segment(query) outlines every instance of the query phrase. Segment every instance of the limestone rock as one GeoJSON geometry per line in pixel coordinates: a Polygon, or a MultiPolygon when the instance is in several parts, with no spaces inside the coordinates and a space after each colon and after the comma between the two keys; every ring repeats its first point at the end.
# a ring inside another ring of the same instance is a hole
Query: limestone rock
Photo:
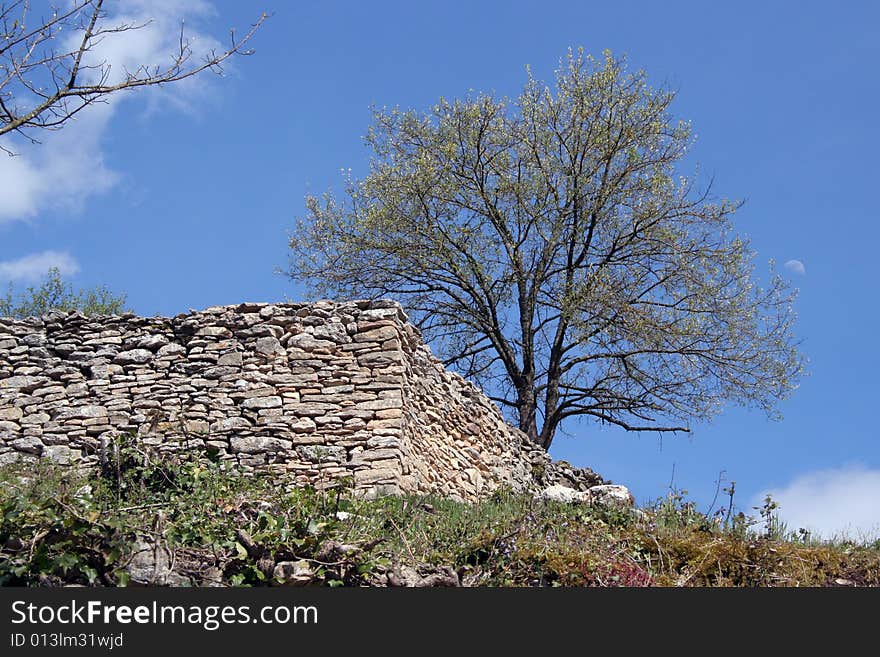
{"type": "Polygon", "coordinates": [[[23,393],[33,392],[47,381],[47,377],[23,375],[18,376],[12,376],[4,379],[0,379],[0,391],[4,388],[11,389],[16,389],[23,393]]]}
{"type": "Polygon", "coordinates": [[[280,583],[290,585],[307,585],[315,579],[315,573],[310,563],[304,560],[297,561],[284,561],[277,563],[273,570],[273,578],[280,583]]]}
{"type": "Polygon", "coordinates": [[[243,362],[242,354],[238,352],[233,352],[231,353],[225,354],[219,357],[217,362],[218,366],[240,367],[243,362]]]}
{"type": "Polygon", "coordinates": [[[0,421],[8,421],[12,422],[17,421],[21,419],[23,414],[22,410],[19,408],[10,406],[5,408],[0,408],[0,421]]]}
{"type": "Polygon", "coordinates": [[[565,503],[589,503],[592,499],[589,492],[578,491],[569,487],[558,485],[553,485],[544,489],[536,494],[536,498],[549,501],[553,501],[565,503]]]}
{"type": "Polygon", "coordinates": [[[81,406],[73,406],[63,409],[54,416],[55,421],[62,422],[72,419],[83,419],[104,418],[108,417],[108,412],[105,407],[96,405],[83,405],[81,406]]]}
{"type": "Polygon", "coordinates": [[[130,584],[146,586],[176,586],[189,585],[191,581],[172,570],[172,554],[166,546],[154,542],[145,537],[140,537],[133,543],[131,557],[125,568],[130,577],[130,584]]]}
{"type": "Polygon", "coordinates": [[[405,565],[393,567],[386,575],[388,586],[399,587],[426,588],[435,587],[460,587],[461,583],[457,573],[451,568],[447,566],[438,567],[432,566],[423,566],[418,569],[405,565]]]}
{"type": "Polygon", "coordinates": [[[280,355],[285,353],[285,350],[277,338],[273,337],[264,337],[257,340],[255,348],[256,352],[268,356],[280,355]]]}
{"type": "Polygon", "coordinates": [[[296,449],[297,453],[307,461],[316,463],[331,462],[344,462],[346,459],[346,451],[344,447],[315,445],[299,446],[296,449]]]}
{"type": "Polygon", "coordinates": [[[244,418],[240,417],[232,417],[217,421],[210,425],[210,430],[216,432],[227,431],[241,429],[248,429],[252,426],[250,422],[244,418]]]}
{"type": "Polygon", "coordinates": [[[62,465],[68,465],[77,460],[80,455],[80,451],[72,449],[66,445],[48,445],[43,448],[43,455],[53,462],[62,465]]]}
{"type": "Polygon", "coordinates": [[[187,353],[186,352],[186,348],[180,344],[173,343],[167,344],[159,348],[156,355],[159,357],[168,357],[187,353]]]}
{"type": "Polygon", "coordinates": [[[195,333],[196,336],[207,337],[231,337],[232,333],[226,327],[212,326],[206,326],[198,329],[195,333]]]}
{"type": "Polygon", "coordinates": [[[268,452],[274,452],[291,449],[291,442],[276,438],[260,436],[253,436],[245,437],[233,436],[230,440],[231,451],[252,454],[268,452]]]}
{"type": "Polygon", "coordinates": [[[25,453],[39,455],[43,453],[44,447],[43,443],[38,438],[30,437],[22,437],[11,441],[12,447],[18,451],[25,453]]]}
{"type": "Polygon", "coordinates": [[[316,430],[317,426],[314,420],[309,417],[304,417],[295,420],[289,424],[289,428],[293,431],[299,433],[308,433],[316,430]]]}
{"type": "Polygon", "coordinates": [[[256,397],[245,399],[242,403],[242,407],[248,409],[261,409],[281,407],[282,403],[281,397],[276,396],[267,396],[265,397],[256,397]]]}
{"type": "Polygon", "coordinates": [[[619,485],[598,485],[590,488],[588,492],[592,504],[606,507],[627,508],[632,508],[634,505],[634,499],[631,493],[625,486],[619,485]]]}
{"type": "Polygon", "coordinates": [[[137,348],[142,349],[146,349],[154,352],[158,350],[162,347],[168,344],[168,339],[162,335],[154,335],[146,335],[137,342],[137,348]]]}
{"type": "Polygon", "coordinates": [[[122,365],[135,364],[143,364],[152,360],[154,356],[152,352],[146,349],[139,348],[120,352],[113,360],[114,363],[122,365]]]}

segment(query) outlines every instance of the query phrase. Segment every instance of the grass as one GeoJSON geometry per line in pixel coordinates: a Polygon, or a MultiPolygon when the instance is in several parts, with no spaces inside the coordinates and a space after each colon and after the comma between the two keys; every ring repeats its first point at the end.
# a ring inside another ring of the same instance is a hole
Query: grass
{"type": "Polygon", "coordinates": [[[344,487],[329,491],[289,489],[270,477],[234,477],[206,461],[167,462],[133,450],[121,450],[119,460],[97,473],[79,474],[39,461],[0,469],[0,585],[129,585],[133,551],[145,541],[164,550],[180,584],[263,585],[289,583],[340,586],[369,586],[406,583],[484,586],[880,586],[880,541],[869,543],[842,540],[823,542],[802,533],[792,533],[779,523],[768,500],[763,526],[756,530],[742,513],[708,517],[677,493],[637,512],[537,501],[526,495],[501,492],[475,505],[428,497],[388,497],[375,500],[361,500],[344,487]]]}

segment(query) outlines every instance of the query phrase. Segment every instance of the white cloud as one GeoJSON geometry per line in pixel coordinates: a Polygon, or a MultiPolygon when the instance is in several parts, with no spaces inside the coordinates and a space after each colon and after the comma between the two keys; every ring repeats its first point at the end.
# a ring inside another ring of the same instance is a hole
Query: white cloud
{"type": "Polygon", "coordinates": [[[58,268],[61,274],[65,276],[76,274],[80,269],[79,265],[73,256],[66,252],[48,250],[28,255],[12,260],[0,261],[0,282],[34,282],[42,279],[51,268],[58,268]]]}
{"type": "Polygon", "coordinates": [[[31,218],[45,208],[60,208],[73,213],[81,211],[84,204],[91,196],[105,192],[119,179],[119,175],[106,167],[99,143],[114,109],[109,105],[92,106],[91,111],[82,113],[75,124],[61,131],[49,134],[42,145],[26,146],[17,143],[11,147],[21,153],[13,158],[0,153],[0,223],[31,218]]]}
{"type": "Polygon", "coordinates": [[[794,273],[800,275],[806,275],[805,265],[800,260],[794,259],[790,259],[784,263],[785,268],[794,273]]]}
{"type": "MultiPolygon", "coordinates": [[[[138,97],[147,100],[150,111],[167,104],[180,109],[191,109],[193,99],[205,93],[205,83],[200,75],[162,88],[146,88],[127,94],[110,96],[108,104],[94,104],[66,123],[63,130],[32,135],[42,140],[42,144],[32,145],[21,139],[6,140],[3,145],[19,155],[9,158],[0,151],[0,224],[33,218],[41,211],[60,208],[73,213],[79,212],[90,198],[108,191],[121,177],[104,162],[102,143],[115,113],[126,98],[138,97]]],[[[125,72],[135,70],[142,65],[160,66],[169,62],[178,45],[181,20],[208,15],[213,12],[212,6],[202,0],[131,0],[123,6],[124,11],[109,17],[106,25],[149,23],[141,29],[108,35],[89,55],[88,65],[105,62],[111,65],[109,82],[118,81],[125,72]]],[[[190,62],[196,65],[209,50],[220,48],[217,41],[194,30],[188,22],[185,30],[194,51],[190,62]]]]}
{"type": "Polygon", "coordinates": [[[755,505],[759,507],[767,493],[780,505],[779,516],[793,530],[803,527],[820,536],[827,538],[846,536],[856,539],[872,539],[880,536],[880,470],[873,470],[858,465],[811,472],[800,476],[784,487],[767,491],[757,498],[755,505]]]}

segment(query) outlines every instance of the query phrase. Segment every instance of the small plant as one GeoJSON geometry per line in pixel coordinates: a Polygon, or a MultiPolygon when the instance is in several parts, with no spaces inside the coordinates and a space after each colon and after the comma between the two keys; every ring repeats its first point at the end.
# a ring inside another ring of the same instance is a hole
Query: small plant
{"type": "Polygon", "coordinates": [[[543,482],[546,475],[546,464],[542,462],[536,462],[531,465],[531,473],[534,480],[538,482],[543,482]]]}
{"type": "Polygon", "coordinates": [[[752,507],[759,512],[763,525],[763,536],[769,540],[785,540],[789,533],[786,524],[780,519],[778,514],[779,504],[774,500],[770,494],[767,494],[761,507],[752,507]]]}
{"type": "Polygon", "coordinates": [[[709,531],[715,527],[715,523],[705,514],[701,513],[697,508],[695,503],[687,499],[688,490],[672,488],[665,498],[655,505],[653,516],[658,527],[669,529],[681,529],[691,527],[696,527],[702,530],[709,531]]]}

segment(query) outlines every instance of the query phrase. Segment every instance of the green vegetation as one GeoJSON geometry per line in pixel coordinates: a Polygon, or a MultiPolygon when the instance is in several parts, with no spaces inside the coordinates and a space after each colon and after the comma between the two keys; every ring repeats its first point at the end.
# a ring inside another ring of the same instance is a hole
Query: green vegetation
{"type": "Polygon", "coordinates": [[[711,517],[696,511],[681,495],[672,495],[640,513],[534,501],[528,496],[499,493],[476,505],[423,497],[389,497],[370,501],[359,499],[343,488],[321,492],[311,489],[286,489],[271,477],[232,477],[209,459],[174,461],[142,450],[125,439],[101,471],[86,476],[43,462],[6,466],[0,472],[0,585],[61,585],[66,583],[115,586],[128,585],[133,546],[147,538],[167,552],[178,576],[203,585],[208,579],[228,585],[309,584],[339,586],[386,585],[415,572],[425,582],[478,586],[777,586],[880,585],[880,543],[818,542],[803,534],[791,535],[775,519],[768,505],[764,525],[756,531],[742,514],[726,513],[711,517]],[[293,563],[297,578],[288,578],[293,563]]]}
{"type": "Polygon", "coordinates": [[[86,315],[105,315],[120,314],[126,311],[126,294],[116,295],[103,286],[85,290],[75,290],[70,283],[63,280],[59,269],[52,267],[39,287],[30,287],[23,293],[15,296],[11,283],[5,296],[0,296],[0,315],[19,318],[42,315],[52,310],[71,311],[78,311],[86,315]]]}

